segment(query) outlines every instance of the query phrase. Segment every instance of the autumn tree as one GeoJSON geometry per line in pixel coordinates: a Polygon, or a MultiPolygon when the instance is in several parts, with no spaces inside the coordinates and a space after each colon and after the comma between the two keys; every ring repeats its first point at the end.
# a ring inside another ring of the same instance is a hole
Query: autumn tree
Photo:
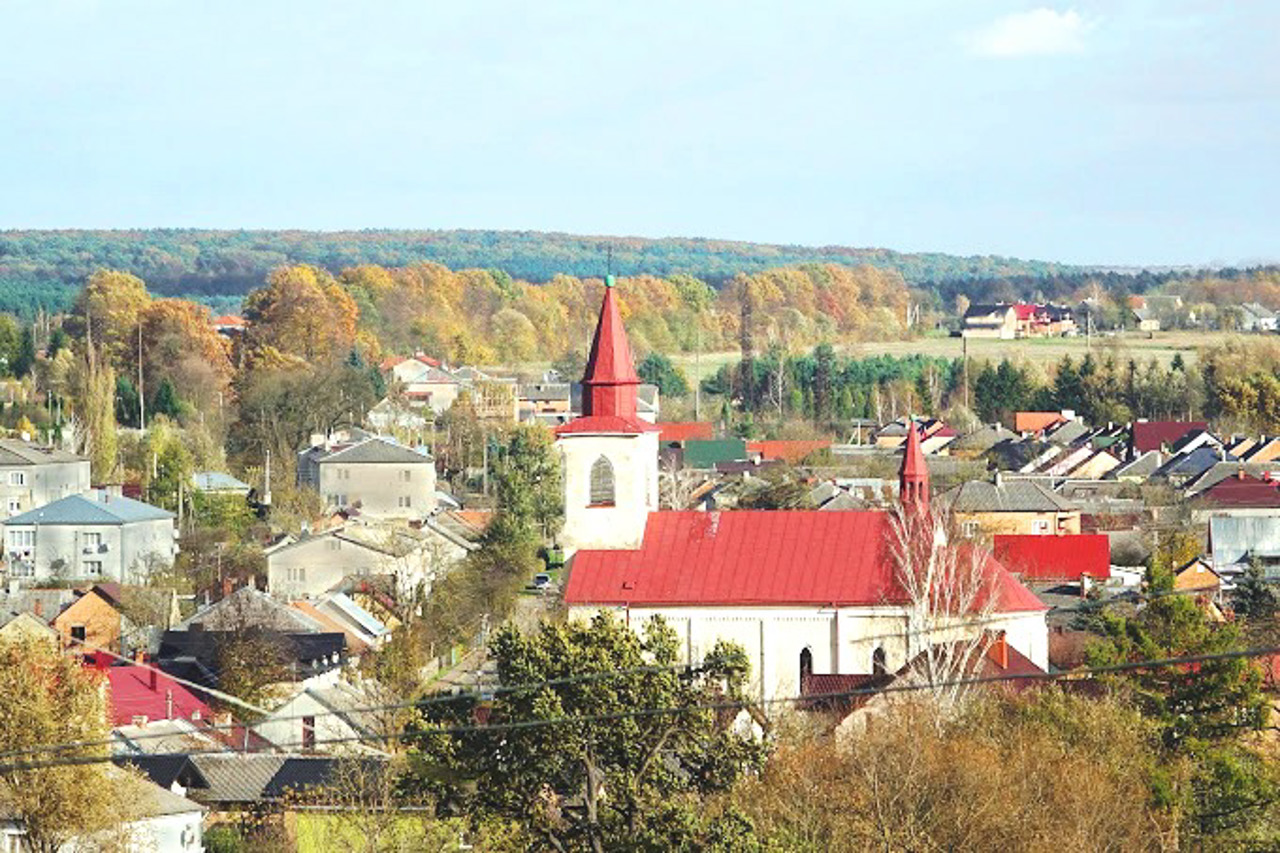
{"type": "Polygon", "coordinates": [[[131,365],[136,366],[135,356],[140,317],[152,300],[142,279],[128,273],[109,270],[98,270],[90,276],[84,288],[77,297],[72,313],[71,331],[76,335],[96,341],[103,349],[103,355],[117,371],[126,372],[131,365]]]}
{"type": "MultiPolygon", "coordinates": [[[[106,741],[109,731],[105,698],[96,671],[82,667],[77,659],[39,641],[19,642],[0,642],[0,751],[20,754],[34,745],[79,742],[96,744],[57,754],[62,757],[103,758],[103,762],[0,772],[0,810],[19,821],[25,832],[23,849],[46,853],[69,849],[91,836],[109,835],[128,820],[141,785],[106,762],[106,741]]],[[[50,753],[24,755],[18,762],[49,759],[50,753]]]]}
{"type": "Polygon", "coordinates": [[[307,364],[326,363],[345,357],[355,343],[358,309],[350,294],[325,270],[308,264],[279,268],[271,273],[264,287],[251,292],[245,299],[244,315],[249,324],[247,341],[257,360],[271,364],[285,365],[300,362],[307,364]]]}
{"type": "Polygon", "coordinates": [[[761,765],[763,745],[729,730],[728,715],[701,706],[712,703],[743,707],[749,665],[740,647],[717,643],[699,666],[679,668],[680,646],[674,631],[656,618],[647,624],[642,635],[605,613],[587,623],[545,624],[528,635],[511,628],[500,630],[491,647],[499,673],[493,701],[486,703],[489,726],[448,732],[449,727],[475,725],[476,697],[423,706],[423,721],[411,730],[413,787],[434,797],[443,813],[465,812],[477,817],[497,817],[517,822],[535,839],[533,849],[580,850],[752,849],[749,827],[737,813],[707,809],[708,799],[761,765]],[[522,727],[529,722],[564,720],[560,725],[522,727]],[[638,709],[651,711],[647,716],[627,716],[638,709]]]}
{"type": "Polygon", "coordinates": [[[78,450],[88,456],[91,464],[91,477],[96,484],[110,482],[115,473],[117,464],[117,425],[115,419],[115,396],[116,384],[114,370],[101,356],[91,339],[86,345],[85,353],[79,364],[75,379],[76,409],[83,424],[83,440],[78,450]]]}

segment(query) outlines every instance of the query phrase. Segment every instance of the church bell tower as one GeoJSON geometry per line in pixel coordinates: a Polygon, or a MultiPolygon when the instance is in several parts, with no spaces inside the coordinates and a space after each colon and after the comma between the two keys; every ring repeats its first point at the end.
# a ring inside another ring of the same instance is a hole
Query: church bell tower
{"type": "Polygon", "coordinates": [[[631,549],[639,547],[649,513],[658,509],[658,428],[637,417],[637,388],[639,380],[617,304],[613,277],[608,275],[598,324],[582,383],[582,415],[556,429],[556,444],[562,455],[565,508],[565,521],[560,540],[568,552],[584,549],[631,549]]]}

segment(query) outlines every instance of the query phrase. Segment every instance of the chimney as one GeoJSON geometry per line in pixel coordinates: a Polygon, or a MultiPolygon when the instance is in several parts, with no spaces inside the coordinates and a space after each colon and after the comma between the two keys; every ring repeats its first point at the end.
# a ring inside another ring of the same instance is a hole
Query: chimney
{"type": "Polygon", "coordinates": [[[138,664],[145,664],[146,660],[146,651],[140,648],[135,650],[134,657],[134,662],[138,664]]]}
{"type": "Polygon", "coordinates": [[[33,612],[36,617],[43,619],[44,615],[44,606],[43,601],[39,598],[35,598],[33,605],[33,612]]]}
{"type": "Polygon", "coordinates": [[[166,691],[166,720],[173,720],[173,698],[172,689],[166,691]]]}
{"type": "Polygon", "coordinates": [[[1008,645],[1006,632],[1002,630],[998,633],[994,649],[996,663],[1003,669],[1008,669],[1009,663],[1008,645]]]}
{"type": "Polygon", "coordinates": [[[150,667],[148,670],[148,688],[153,692],[157,691],[157,673],[155,667],[150,667]]]}
{"type": "Polygon", "coordinates": [[[995,486],[999,489],[1003,483],[1003,479],[1002,472],[998,469],[995,473],[995,486]]]}
{"type": "Polygon", "coordinates": [[[104,652],[98,650],[95,654],[95,667],[99,670],[104,672],[111,666],[111,658],[104,652]]]}
{"type": "Polygon", "coordinates": [[[1082,573],[1080,584],[1080,596],[1082,599],[1087,598],[1087,596],[1092,584],[1092,579],[1088,573],[1082,573]]]}
{"type": "Polygon", "coordinates": [[[233,580],[230,578],[224,578],[222,582],[222,597],[225,598],[231,595],[233,587],[233,580]]]}

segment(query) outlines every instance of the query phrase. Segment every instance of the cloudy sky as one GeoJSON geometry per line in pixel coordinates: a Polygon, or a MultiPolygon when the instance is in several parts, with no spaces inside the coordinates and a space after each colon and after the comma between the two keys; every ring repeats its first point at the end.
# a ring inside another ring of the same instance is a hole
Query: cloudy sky
{"type": "Polygon", "coordinates": [[[0,0],[0,227],[129,227],[134,226],[507,228],[650,236],[689,236],[1006,255],[1099,264],[1245,263],[1280,259],[1280,4],[1271,0],[1084,0],[1063,4],[938,0],[524,2],[212,0],[0,0]]]}

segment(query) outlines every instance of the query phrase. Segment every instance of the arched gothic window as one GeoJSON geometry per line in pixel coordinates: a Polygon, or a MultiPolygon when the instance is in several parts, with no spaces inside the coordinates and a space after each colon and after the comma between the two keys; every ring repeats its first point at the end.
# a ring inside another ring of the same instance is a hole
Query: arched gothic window
{"type": "Polygon", "coordinates": [[[590,477],[590,485],[589,506],[611,506],[615,504],[615,486],[614,469],[609,459],[602,455],[592,465],[590,477]]]}
{"type": "Polygon", "coordinates": [[[807,647],[800,652],[800,674],[802,679],[807,676],[812,674],[813,668],[813,655],[811,649],[807,647]]]}
{"type": "Polygon", "coordinates": [[[886,653],[883,647],[879,647],[874,650],[873,655],[872,670],[874,675],[883,675],[887,673],[886,653]]]}

